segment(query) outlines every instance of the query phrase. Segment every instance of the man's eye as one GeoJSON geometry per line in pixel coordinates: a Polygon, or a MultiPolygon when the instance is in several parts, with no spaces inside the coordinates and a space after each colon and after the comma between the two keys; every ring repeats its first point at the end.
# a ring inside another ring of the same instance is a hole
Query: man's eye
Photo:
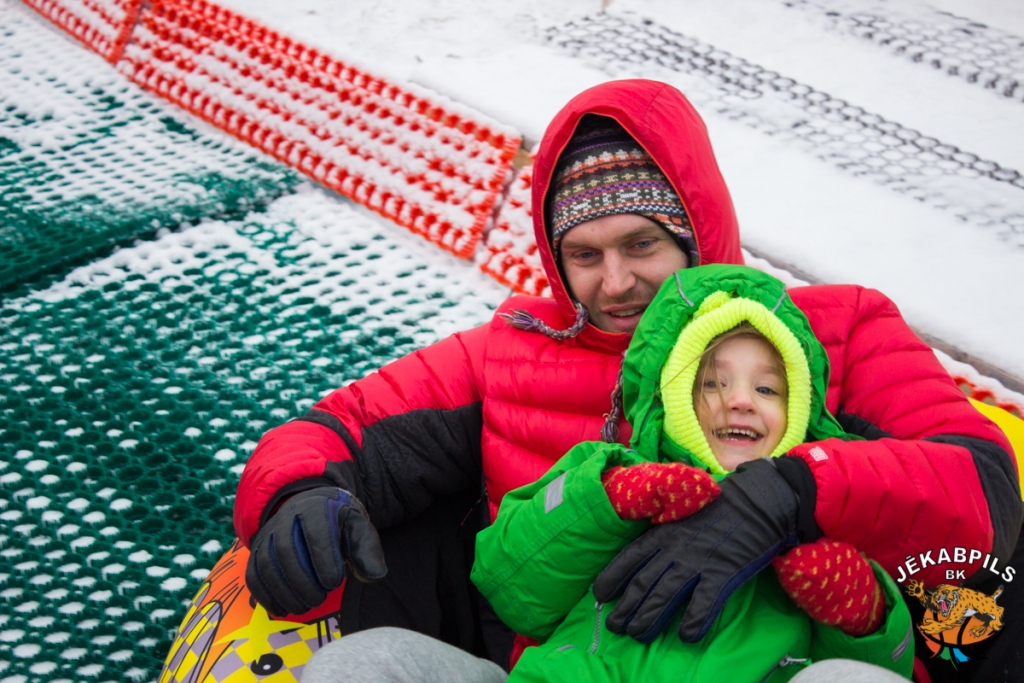
{"type": "Polygon", "coordinates": [[[645,239],[641,240],[634,244],[634,247],[640,249],[645,249],[649,247],[654,244],[655,240],[653,239],[645,239]]]}
{"type": "Polygon", "coordinates": [[[587,260],[596,257],[596,252],[588,250],[589,251],[582,251],[574,252],[572,256],[574,260],[587,260]]]}

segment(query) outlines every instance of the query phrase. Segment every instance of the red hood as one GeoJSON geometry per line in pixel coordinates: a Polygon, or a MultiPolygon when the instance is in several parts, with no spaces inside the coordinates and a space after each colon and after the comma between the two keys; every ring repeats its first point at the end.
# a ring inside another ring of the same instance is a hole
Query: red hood
{"type": "MultiPolygon", "coordinates": [[[[545,200],[557,160],[572,136],[581,118],[588,113],[613,118],[646,149],[672,184],[682,201],[693,226],[701,264],[742,264],[738,225],[730,195],[718,167],[704,123],[689,101],[674,87],[655,81],[635,79],[608,82],[586,90],[571,100],[555,117],[545,132],[534,165],[532,192],[533,218],[537,243],[554,298],[569,320],[575,317],[575,311],[552,255],[545,222],[545,200]]],[[[607,333],[589,325],[584,331],[586,337],[622,337],[620,333],[607,333]]]]}

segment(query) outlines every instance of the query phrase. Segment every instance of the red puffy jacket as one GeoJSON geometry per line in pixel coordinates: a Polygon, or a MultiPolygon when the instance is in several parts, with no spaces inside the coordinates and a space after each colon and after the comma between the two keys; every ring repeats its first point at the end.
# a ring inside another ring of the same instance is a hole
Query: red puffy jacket
{"type": "MultiPolygon", "coordinates": [[[[434,498],[476,487],[483,475],[492,515],[505,492],[536,480],[575,443],[599,438],[628,335],[604,332],[588,324],[576,338],[560,341],[511,327],[500,314],[522,308],[558,330],[571,326],[576,314],[549,249],[543,211],[534,210],[535,230],[554,298],[512,297],[489,324],[455,335],[401,359],[322,399],[305,417],[272,429],[262,438],[242,474],[235,506],[235,527],[246,544],[284,496],[327,483],[351,490],[364,502],[375,525],[383,530],[424,511],[434,498]]],[[[850,541],[895,574],[906,557],[961,546],[1008,558],[1021,528],[1021,500],[1010,447],[1002,432],[970,405],[931,352],[910,330],[893,304],[878,292],[852,286],[813,286],[791,290],[792,299],[805,313],[832,361],[828,409],[874,441],[805,444],[792,451],[808,464],[803,495],[815,496],[814,521],[831,538],[850,541]]],[[[558,157],[586,112],[615,118],[651,155],[674,185],[694,226],[700,263],[742,263],[736,217],[702,120],[682,94],[666,84],[636,80],[606,83],[578,95],[557,115],[544,136],[534,170],[533,207],[542,207],[558,157]]],[[[944,567],[933,563],[915,577],[932,584],[944,581],[944,567]]],[[[631,428],[622,421],[619,439],[627,443],[631,428]]]]}

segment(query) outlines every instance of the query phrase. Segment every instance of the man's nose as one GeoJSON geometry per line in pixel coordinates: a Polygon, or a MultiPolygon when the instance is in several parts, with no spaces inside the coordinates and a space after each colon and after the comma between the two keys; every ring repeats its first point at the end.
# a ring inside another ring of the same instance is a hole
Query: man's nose
{"type": "Polygon", "coordinates": [[[613,299],[622,297],[636,286],[636,277],[627,263],[616,254],[606,257],[606,268],[603,283],[603,289],[606,296],[613,299]]]}

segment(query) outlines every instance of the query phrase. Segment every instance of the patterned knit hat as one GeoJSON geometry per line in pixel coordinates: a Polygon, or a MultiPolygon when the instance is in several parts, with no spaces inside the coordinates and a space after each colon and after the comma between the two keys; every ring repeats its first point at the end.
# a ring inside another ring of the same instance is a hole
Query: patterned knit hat
{"type": "Polygon", "coordinates": [[[593,219],[615,214],[632,213],[652,220],[669,232],[687,255],[691,267],[698,265],[698,253],[692,227],[683,205],[671,184],[648,153],[614,119],[588,114],[581,121],[576,131],[558,160],[547,210],[552,250],[557,259],[562,238],[572,227],[593,219]]]}

